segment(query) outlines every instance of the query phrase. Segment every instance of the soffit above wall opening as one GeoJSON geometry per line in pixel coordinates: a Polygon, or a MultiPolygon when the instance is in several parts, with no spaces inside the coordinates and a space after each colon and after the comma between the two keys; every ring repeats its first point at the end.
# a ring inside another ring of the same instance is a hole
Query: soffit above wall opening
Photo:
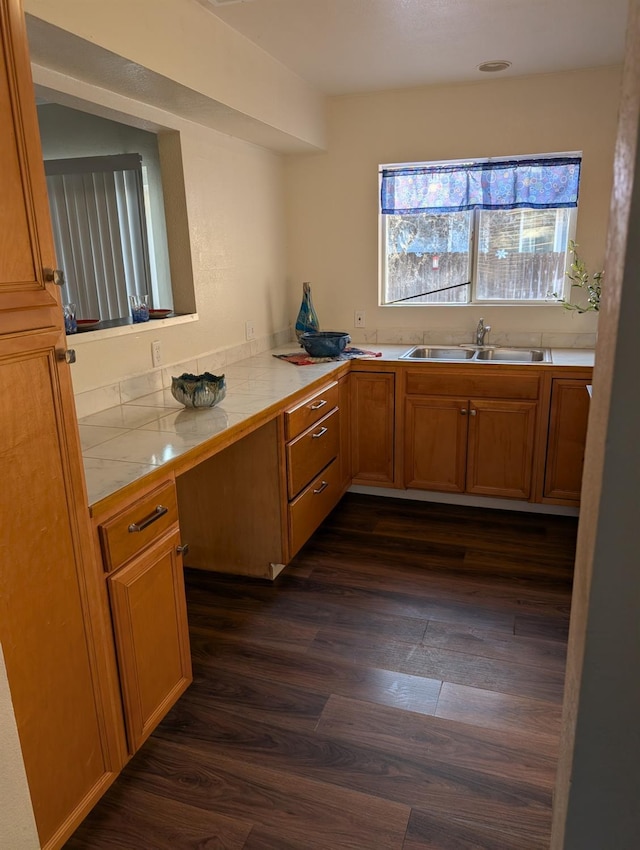
{"type": "Polygon", "coordinates": [[[26,18],[31,61],[35,65],[163,110],[179,117],[282,154],[319,152],[320,148],[177,82],[27,13],[26,18]]]}

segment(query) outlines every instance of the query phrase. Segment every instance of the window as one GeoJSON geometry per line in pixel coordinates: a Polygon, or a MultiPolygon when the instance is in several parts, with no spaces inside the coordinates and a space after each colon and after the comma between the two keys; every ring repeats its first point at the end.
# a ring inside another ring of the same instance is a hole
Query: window
{"type": "Polygon", "coordinates": [[[577,154],[536,157],[383,166],[380,173],[381,305],[398,304],[418,305],[439,304],[498,303],[540,304],[547,300],[550,292],[564,291],[568,244],[574,233],[581,160],[577,154]]]}
{"type": "Polygon", "coordinates": [[[128,295],[152,295],[145,196],[141,157],[138,153],[111,156],[89,157],[44,161],[56,252],[65,273],[64,299],[77,304],[80,315],[99,318],[103,321],[129,317],[128,295]]]}
{"type": "Polygon", "coordinates": [[[150,306],[162,309],[174,309],[176,315],[194,315],[196,310],[183,173],[180,132],[167,128],[154,132],[134,126],[137,121],[132,115],[130,124],[39,98],[38,117],[58,264],[64,270],[68,283],[61,292],[63,301],[76,303],[78,318],[100,320],[95,331],[131,324],[127,295],[148,292],[150,306]],[[171,196],[173,202],[165,207],[165,193],[171,196]]]}

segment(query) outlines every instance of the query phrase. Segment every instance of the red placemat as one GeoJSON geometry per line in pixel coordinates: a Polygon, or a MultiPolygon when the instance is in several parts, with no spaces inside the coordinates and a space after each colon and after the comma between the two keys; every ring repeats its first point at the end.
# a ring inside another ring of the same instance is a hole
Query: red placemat
{"type": "Polygon", "coordinates": [[[282,354],[275,354],[274,357],[281,359],[298,366],[358,358],[373,358],[380,357],[383,353],[348,346],[340,355],[333,357],[312,357],[305,352],[300,353],[282,354]]]}

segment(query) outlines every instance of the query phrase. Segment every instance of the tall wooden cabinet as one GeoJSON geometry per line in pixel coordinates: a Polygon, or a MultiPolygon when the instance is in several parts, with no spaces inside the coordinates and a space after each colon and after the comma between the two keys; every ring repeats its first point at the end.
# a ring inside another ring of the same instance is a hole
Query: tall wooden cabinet
{"type": "Polygon", "coordinates": [[[102,631],[107,623],[104,595],[100,591],[87,506],[75,412],[58,291],[51,277],[55,263],[23,15],[20,0],[0,0],[0,36],[2,47],[0,70],[0,341],[1,431],[2,435],[0,505],[0,637],[38,833],[43,848],[58,848],[101,794],[122,764],[123,735],[117,733],[118,711],[112,697],[115,686],[115,664],[102,631]]]}

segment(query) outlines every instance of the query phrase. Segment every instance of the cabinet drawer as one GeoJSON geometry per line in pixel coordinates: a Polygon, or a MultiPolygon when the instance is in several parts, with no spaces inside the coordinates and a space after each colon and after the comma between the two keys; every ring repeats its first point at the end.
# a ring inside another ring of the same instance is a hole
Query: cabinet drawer
{"type": "Polygon", "coordinates": [[[334,459],[338,455],[340,433],[339,416],[339,410],[336,408],[297,437],[286,446],[288,494],[290,499],[295,497],[305,485],[334,459]]]}
{"type": "Polygon", "coordinates": [[[105,569],[110,572],[125,563],[161,536],[165,531],[178,522],[177,498],[174,482],[170,481],[134,503],[112,519],[98,526],[105,569]]]}
{"type": "Polygon", "coordinates": [[[332,409],[338,405],[339,394],[337,382],[333,382],[305,399],[294,407],[286,411],[284,415],[286,440],[291,440],[308,428],[332,409]]]}
{"type": "Polygon", "coordinates": [[[289,506],[289,529],[290,557],[293,557],[325,518],[337,503],[341,495],[340,482],[340,472],[338,460],[334,460],[308,486],[289,506]]]}
{"type": "Polygon", "coordinates": [[[522,399],[537,399],[539,390],[539,374],[522,375],[474,374],[474,372],[458,373],[431,373],[427,370],[422,371],[406,372],[406,394],[411,395],[451,395],[455,396],[522,399]]]}

